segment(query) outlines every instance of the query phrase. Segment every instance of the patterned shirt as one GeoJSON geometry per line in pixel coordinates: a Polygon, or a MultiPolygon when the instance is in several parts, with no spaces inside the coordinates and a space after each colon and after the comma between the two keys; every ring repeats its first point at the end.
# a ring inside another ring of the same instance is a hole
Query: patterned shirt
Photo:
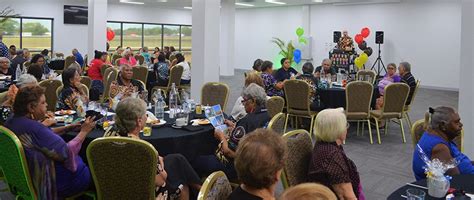
{"type": "Polygon", "coordinates": [[[124,85],[126,84],[122,82],[122,78],[120,77],[115,81],[113,81],[110,87],[110,97],[113,98],[120,93],[123,95],[121,98],[129,97],[130,96],[134,93],[139,93],[143,91],[144,90],[143,85],[140,81],[133,79],[131,79],[129,84],[128,85],[124,85]]]}
{"type": "Polygon", "coordinates": [[[157,75],[158,80],[160,80],[164,82],[168,82],[169,76],[169,71],[168,63],[164,62],[159,62],[154,65],[155,71],[155,72],[157,75]]]}
{"type": "Polygon", "coordinates": [[[1,41],[0,42],[0,57],[3,57],[10,58],[10,55],[8,47],[1,41]]]}
{"type": "Polygon", "coordinates": [[[267,96],[279,96],[283,97],[284,95],[283,91],[281,90],[276,89],[275,87],[277,83],[276,79],[273,76],[273,75],[266,73],[262,73],[261,76],[263,80],[266,93],[267,93],[267,96]]]}
{"type": "Polygon", "coordinates": [[[310,100],[312,104],[315,100],[318,101],[319,101],[319,95],[317,92],[319,83],[318,85],[318,81],[319,82],[317,78],[316,78],[311,74],[303,74],[295,78],[297,79],[305,81],[310,87],[311,88],[310,93],[310,100]]]}

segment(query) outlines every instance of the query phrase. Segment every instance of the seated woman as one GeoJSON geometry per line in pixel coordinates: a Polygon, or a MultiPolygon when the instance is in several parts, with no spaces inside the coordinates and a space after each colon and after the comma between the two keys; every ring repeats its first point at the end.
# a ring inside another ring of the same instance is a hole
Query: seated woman
{"type": "MultiPolygon", "coordinates": [[[[234,121],[238,121],[244,117],[247,113],[244,106],[243,101],[242,103],[243,97],[241,96],[240,95],[237,99],[231,112],[231,115],[234,120],[234,121]]],[[[253,72],[252,73],[248,73],[245,79],[244,88],[244,89],[250,85],[252,83],[254,83],[263,88],[263,81],[261,77],[257,73],[253,72]]],[[[267,99],[269,98],[267,95],[267,99]]]]}
{"type": "MultiPolygon", "coordinates": [[[[418,146],[423,150],[427,157],[431,160],[436,158],[445,163],[449,163],[453,158],[459,162],[458,166],[447,171],[446,174],[450,175],[463,174],[474,174],[474,162],[459,150],[455,143],[453,142],[455,138],[461,134],[463,125],[459,116],[459,115],[453,107],[440,106],[435,108],[430,108],[428,113],[425,114],[425,123],[428,127],[418,142],[418,146]]],[[[413,170],[416,180],[425,179],[426,177],[424,169],[425,164],[420,155],[418,148],[415,148],[413,159],[413,170]]]]}
{"type": "Polygon", "coordinates": [[[133,52],[128,48],[124,50],[122,54],[122,58],[120,58],[119,63],[119,65],[122,65],[127,64],[131,66],[136,66],[137,64],[137,62],[133,55],[133,52]]]}
{"type": "MultiPolygon", "coordinates": [[[[180,53],[177,53],[175,57],[176,57],[176,60],[177,64],[175,65],[179,65],[183,67],[183,73],[181,79],[181,84],[190,84],[191,80],[191,70],[189,65],[188,62],[185,61],[185,57],[180,53]]],[[[172,63],[171,66],[172,67],[173,67],[172,63]]]]}
{"type": "Polygon", "coordinates": [[[193,166],[197,170],[199,174],[206,175],[219,170],[224,171],[229,179],[235,179],[236,177],[233,160],[235,157],[235,152],[240,140],[247,134],[250,134],[254,129],[265,127],[270,119],[265,107],[266,97],[263,88],[254,83],[252,83],[244,90],[242,95],[243,99],[242,102],[244,105],[245,109],[248,114],[235,124],[229,120],[225,120],[225,122],[228,127],[229,137],[220,130],[216,129],[214,133],[215,138],[220,141],[215,155],[211,155],[201,156],[196,159],[193,166]]]}
{"type": "Polygon", "coordinates": [[[36,64],[32,64],[28,67],[27,72],[27,73],[35,77],[39,83],[42,79],[43,81],[43,69],[40,65],[36,64]]]}
{"type": "Polygon", "coordinates": [[[228,199],[231,200],[252,200],[275,199],[275,192],[278,181],[279,182],[287,155],[286,148],[286,144],[282,137],[270,130],[262,129],[257,129],[243,138],[237,150],[235,160],[235,167],[241,184],[231,194],[228,199]]]}
{"type": "Polygon", "coordinates": [[[103,77],[101,73],[101,67],[105,64],[107,57],[107,53],[105,52],[101,52],[96,50],[95,53],[94,58],[91,62],[91,64],[87,72],[88,76],[92,79],[91,89],[97,89],[98,93],[102,93],[104,89],[103,81],[102,83],[103,77]]]}
{"type": "Polygon", "coordinates": [[[315,183],[302,183],[304,184],[299,184],[288,189],[284,191],[284,193],[280,196],[280,200],[333,200],[337,199],[336,195],[327,187],[323,185],[315,183]]]}
{"type": "Polygon", "coordinates": [[[113,98],[120,94],[120,97],[117,98],[121,99],[127,97],[129,97],[136,94],[137,95],[144,90],[143,84],[139,81],[135,79],[131,78],[133,77],[133,73],[132,66],[128,64],[124,64],[120,66],[120,71],[117,80],[112,82],[110,90],[110,97],[113,98]]]}
{"type": "MultiPolygon", "coordinates": [[[[13,68],[10,67],[10,60],[8,58],[4,57],[0,57],[0,77],[3,76],[13,76],[14,72],[13,73],[13,68]]],[[[14,79],[16,77],[11,77],[11,79],[14,79]]]]}
{"type": "Polygon", "coordinates": [[[156,61],[153,66],[153,70],[156,78],[155,80],[156,80],[155,84],[152,86],[166,86],[168,85],[170,69],[165,57],[164,53],[158,53],[156,61]]]}
{"type": "Polygon", "coordinates": [[[376,109],[379,110],[382,108],[384,99],[383,100],[384,91],[385,87],[391,83],[400,82],[401,79],[399,75],[396,74],[396,65],[393,63],[391,63],[387,65],[387,72],[383,78],[379,81],[378,85],[378,89],[380,97],[376,99],[376,109]]]}
{"type": "Polygon", "coordinates": [[[84,191],[90,187],[91,181],[91,176],[88,168],[78,154],[81,148],[82,142],[95,126],[94,118],[87,118],[83,124],[80,131],[75,138],[67,143],[59,136],[50,129],[37,121],[45,117],[47,109],[46,99],[44,93],[44,89],[39,86],[28,86],[20,89],[13,104],[14,116],[7,121],[5,126],[14,132],[19,138],[24,148],[30,172],[37,190],[37,195],[46,199],[52,199],[69,197],[84,191]]]}
{"type": "Polygon", "coordinates": [[[358,171],[354,162],[347,157],[342,146],[343,141],[346,139],[348,125],[346,119],[343,109],[339,108],[340,109],[326,109],[320,112],[319,113],[316,118],[314,128],[317,138],[308,170],[308,181],[320,183],[332,189],[339,199],[366,199],[363,195],[358,171]]]}
{"type": "MultiPolygon", "coordinates": [[[[159,156],[158,170],[155,179],[155,183],[159,193],[168,191],[168,195],[180,196],[180,199],[186,200],[190,198],[190,187],[199,192],[201,186],[201,182],[199,177],[184,156],[180,154],[170,154],[164,157],[159,156]],[[180,192],[176,193],[179,188],[180,192]]],[[[105,136],[118,136],[129,137],[139,139],[139,133],[143,128],[147,120],[146,109],[146,104],[143,100],[136,98],[126,98],[118,103],[116,110],[116,114],[114,118],[115,122],[115,125],[106,130],[105,136]]]]}
{"type": "Polygon", "coordinates": [[[300,75],[295,78],[307,82],[311,89],[310,92],[310,100],[311,104],[310,105],[310,109],[313,111],[320,111],[324,108],[319,98],[318,89],[319,82],[317,78],[313,75],[314,68],[312,64],[313,63],[307,62],[303,65],[302,70],[303,74],[300,75]]]}
{"type": "Polygon", "coordinates": [[[81,76],[80,76],[77,67],[69,67],[63,71],[62,76],[63,87],[61,91],[58,98],[58,108],[66,110],[74,110],[83,109],[85,104],[88,102],[88,97],[85,92],[80,89],[81,84],[80,79],[81,81],[81,76]]]}
{"type": "Polygon", "coordinates": [[[260,75],[262,71],[261,70],[261,66],[263,62],[264,61],[260,59],[256,59],[254,62],[253,67],[252,65],[252,70],[248,72],[247,73],[247,74],[252,73],[256,73],[260,75]]]}
{"type": "Polygon", "coordinates": [[[264,88],[266,92],[267,96],[279,96],[284,97],[283,88],[283,82],[277,82],[273,75],[273,63],[270,61],[264,61],[261,66],[261,70],[262,72],[261,76],[263,80],[264,84],[264,88]]]}
{"type": "Polygon", "coordinates": [[[50,69],[46,63],[46,60],[45,60],[43,55],[39,54],[37,54],[33,56],[31,60],[31,64],[36,64],[42,68],[42,80],[46,79],[50,77],[53,72],[54,74],[53,70],[50,69]]]}

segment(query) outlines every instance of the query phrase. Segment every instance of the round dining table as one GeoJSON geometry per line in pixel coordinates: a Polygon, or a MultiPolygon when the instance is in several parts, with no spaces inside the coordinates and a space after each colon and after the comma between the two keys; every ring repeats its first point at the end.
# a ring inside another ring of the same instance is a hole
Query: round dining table
{"type": "MultiPolygon", "coordinates": [[[[191,162],[198,156],[203,155],[208,155],[213,154],[219,142],[213,137],[214,128],[211,124],[194,126],[190,125],[180,128],[173,128],[172,126],[176,119],[170,119],[168,114],[166,112],[165,117],[166,124],[158,127],[152,127],[152,131],[151,136],[145,136],[141,132],[139,137],[153,145],[158,152],[160,156],[176,153],[182,154],[184,156],[191,162]]],[[[87,147],[94,139],[103,137],[104,131],[101,127],[96,127],[92,132],[88,134],[83,144],[79,155],[86,161],[86,151],[87,147]]],[[[76,136],[78,132],[68,132],[61,136],[66,141],[72,140],[76,136]]],[[[191,113],[190,115],[190,119],[195,119],[204,118],[204,116],[191,113]]]]}
{"type": "MultiPolygon", "coordinates": [[[[335,87],[331,87],[333,88],[322,89],[318,89],[320,100],[325,108],[340,108],[338,107],[346,108],[346,90],[345,88],[335,87]]],[[[376,99],[380,96],[379,92],[378,87],[374,87],[374,88],[371,101],[371,108],[375,110],[376,99]]]]}

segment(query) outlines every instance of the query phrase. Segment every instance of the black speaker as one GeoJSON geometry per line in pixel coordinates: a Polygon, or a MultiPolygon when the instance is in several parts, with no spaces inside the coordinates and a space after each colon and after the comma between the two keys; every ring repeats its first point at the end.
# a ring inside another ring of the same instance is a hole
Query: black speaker
{"type": "Polygon", "coordinates": [[[341,32],[339,31],[334,31],[333,34],[333,41],[334,43],[338,43],[341,37],[341,32]]]}
{"type": "Polygon", "coordinates": [[[382,31],[376,31],[375,43],[378,44],[383,44],[384,42],[384,32],[382,31]]]}

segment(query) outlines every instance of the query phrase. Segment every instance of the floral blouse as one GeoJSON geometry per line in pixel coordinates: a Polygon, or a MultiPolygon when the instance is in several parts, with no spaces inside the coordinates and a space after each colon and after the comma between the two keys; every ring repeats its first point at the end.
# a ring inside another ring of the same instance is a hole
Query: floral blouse
{"type": "Polygon", "coordinates": [[[276,79],[273,76],[273,75],[266,73],[262,73],[261,76],[263,80],[266,93],[267,93],[267,96],[282,96],[283,98],[284,94],[282,90],[280,90],[276,89],[275,86],[277,83],[276,79]]]}
{"type": "Polygon", "coordinates": [[[59,95],[58,107],[59,109],[68,110],[76,110],[80,107],[79,106],[83,107],[83,105],[78,105],[80,104],[79,100],[82,101],[82,104],[87,102],[88,98],[83,92],[78,89],[74,87],[69,87],[67,88],[63,88],[63,89],[59,95]]]}

